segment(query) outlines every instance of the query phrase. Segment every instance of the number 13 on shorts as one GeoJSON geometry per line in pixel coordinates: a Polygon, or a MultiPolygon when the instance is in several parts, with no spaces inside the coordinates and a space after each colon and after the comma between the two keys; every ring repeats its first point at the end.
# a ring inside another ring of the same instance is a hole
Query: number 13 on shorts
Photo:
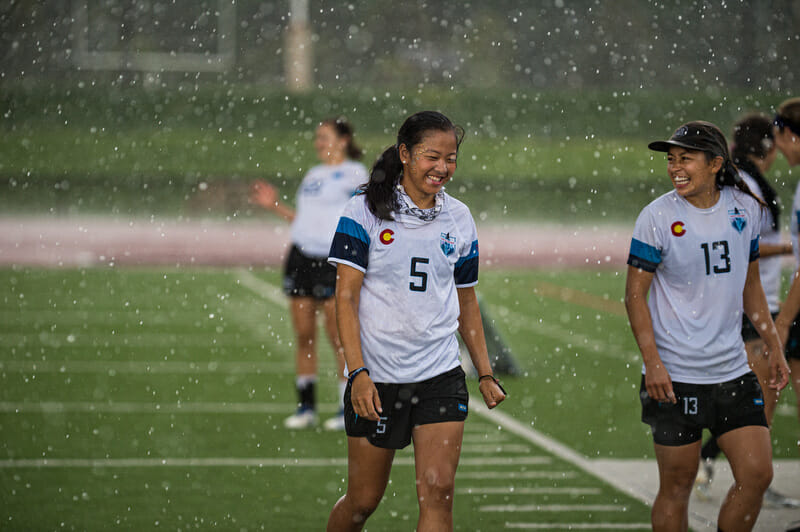
{"type": "Polygon", "coordinates": [[[684,414],[689,415],[696,415],[698,412],[698,401],[697,397],[683,397],[682,400],[683,404],[683,408],[684,414]]]}

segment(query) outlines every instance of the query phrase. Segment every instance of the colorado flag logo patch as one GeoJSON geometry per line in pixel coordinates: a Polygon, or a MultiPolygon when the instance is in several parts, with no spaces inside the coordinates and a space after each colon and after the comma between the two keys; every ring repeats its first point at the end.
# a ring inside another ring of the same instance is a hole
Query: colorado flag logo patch
{"type": "Polygon", "coordinates": [[[391,244],[394,240],[394,232],[390,229],[386,229],[379,234],[379,240],[382,244],[387,245],[391,244]]]}
{"type": "Polygon", "coordinates": [[[746,216],[744,212],[739,210],[738,208],[734,208],[733,210],[729,210],[728,212],[731,224],[737,231],[737,232],[741,233],[747,224],[746,216]]]}
{"type": "Polygon", "coordinates": [[[675,221],[671,226],[671,231],[674,236],[678,237],[683,236],[686,232],[685,224],[681,221],[675,221]]]}

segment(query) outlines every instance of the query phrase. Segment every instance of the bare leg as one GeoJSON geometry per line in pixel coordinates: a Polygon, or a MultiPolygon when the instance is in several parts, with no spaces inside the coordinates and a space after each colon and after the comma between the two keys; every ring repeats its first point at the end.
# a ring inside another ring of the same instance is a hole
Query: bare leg
{"type": "MultiPolygon", "coordinates": [[[[796,408],[799,420],[800,418],[800,359],[794,358],[790,358],[788,361],[791,373],[790,377],[794,390],[797,402],[796,408]]],[[[800,441],[798,444],[798,451],[800,451],[800,441]]]]}
{"type": "Polygon", "coordinates": [[[340,498],[334,506],[329,517],[326,531],[331,532],[356,532],[361,531],[368,517],[374,512],[383,496],[388,482],[395,451],[391,449],[384,449],[371,445],[366,438],[360,438],[348,437],[348,482],[346,494],[340,498]]]}
{"type": "Polygon", "coordinates": [[[653,505],[651,515],[653,530],[657,532],[684,532],[688,530],[688,506],[691,492],[698,468],[701,445],[701,440],[687,445],[675,446],[654,445],[659,471],[659,490],[653,505]]]}
{"type": "Polygon", "coordinates": [[[772,465],[772,452],[769,431],[765,426],[747,426],[726,433],[718,438],[719,445],[727,457],[733,471],[734,483],[721,507],[718,522],[719,528],[727,532],[750,531],[754,526],[761,508],[763,494],[771,483],[773,474],[772,465]]]}
{"type": "Polygon", "coordinates": [[[420,511],[417,532],[442,531],[453,530],[453,501],[456,470],[460,455],[463,436],[464,422],[446,422],[418,426],[413,429],[417,492],[420,511]]]}
{"type": "Polygon", "coordinates": [[[757,377],[764,397],[765,413],[768,423],[771,427],[780,393],[769,387],[769,368],[768,359],[762,355],[764,347],[764,342],[760,339],[745,342],[749,365],[757,377]]]}
{"type": "Polygon", "coordinates": [[[297,375],[317,375],[316,329],[316,301],[310,297],[292,297],[290,300],[291,314],[296,340],[296,367],[297,375]]]}

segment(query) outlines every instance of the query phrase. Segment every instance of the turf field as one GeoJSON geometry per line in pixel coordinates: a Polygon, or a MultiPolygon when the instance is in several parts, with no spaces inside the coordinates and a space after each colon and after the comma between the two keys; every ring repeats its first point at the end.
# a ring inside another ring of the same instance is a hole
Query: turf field
{"type": "MultiPolygon", "coordinates": [[[[282,429],[282,419],[294,410],[292,338],[277,270],[159,269],[95,269],[51,270],[19,268],[0,271],[0,430],[3,434],[0,461],[0,528],[14,530],[129,529],[320,530],[346,483],[345,439],[343,434],[314,431],[293,432],[282,429]]],[[[618,271],[488,271],[482,272],[479,294],[523,369],[523,376],[503,379],[510,398],[499,409],[520,427],[534,429],[589,458],[640,458],[653,456],[647,430],[638,420],[639,359],[620,303],[625,279],[618,271]]],[[[456,529],[468,531],[583,524],[612,529],[649,529],[649,509],[560,456],[543,450],[518,430],[481,412],[474,397],[457,482],[456,529]]],[[[412,530],[416,515],[412,451],[399,452],[385,499],[369,523],[368,530],[412,530]]],[[[790,391],[784,395],[774,431],[775,457],[795,458],[798,429],[790,391]]],[[[335,388],[331,351],[324,344],[320,352],[322,417],[333,414],[335,388]]]]}

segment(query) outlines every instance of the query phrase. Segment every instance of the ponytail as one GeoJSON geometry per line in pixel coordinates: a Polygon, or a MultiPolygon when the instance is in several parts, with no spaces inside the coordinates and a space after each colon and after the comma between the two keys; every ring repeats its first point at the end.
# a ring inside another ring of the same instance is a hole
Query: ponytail
{"type": "Polygon", "coordinates": [[[384,150],[376,161],[371,170],[368,182],[360,188],[365,192],[368,207],[375,216],[383,220],[393,220],[392,212],[396,209],[397,205],[395,191],[396,186],[399,182],[403,172],[403,168],[400,158],[398,148],[395,144],[384,150]]]}
{"type": "Polygon", "coordinates": [[[354,128],[345,117],[339,117],[337,118],[329,118],[322,121],[321,124],[331,125],[339,136],[347,138],[347,144],[345,149],[347,157],[352,160],[360,160],[363,156],[363,150],[354,142],[354,128]]]}
{"type": "MultiPolygon", "coordinates": [[[[755,199],[758,204],[763,208],[767,208],[767,204],[760,198],[753,193],[742,178],[736,165],[731,160],[726,153],[724,156],[724,162],[722,168],[717,172],[716,179],[717,188],[721,189],[725,186],[731,186],[736,188],[755,199]]],[[[709,157],[714,157],[714,155],[707,152],[709,157]]]]}
{"type": "Polygon", "coordinates": [[[781,209],[775,189],[764,176],[756,164],[756,161],[764,161],[775,148],[772,120],[759,113],[748,113],[737,121],[734,125],[732,138],[734,143],[730,149],[732,161],[742,172],[746,172],[755,182],[760,190],[760,194],[771,215],[772,221],[772,229],[778,232],[781,209]]]}

